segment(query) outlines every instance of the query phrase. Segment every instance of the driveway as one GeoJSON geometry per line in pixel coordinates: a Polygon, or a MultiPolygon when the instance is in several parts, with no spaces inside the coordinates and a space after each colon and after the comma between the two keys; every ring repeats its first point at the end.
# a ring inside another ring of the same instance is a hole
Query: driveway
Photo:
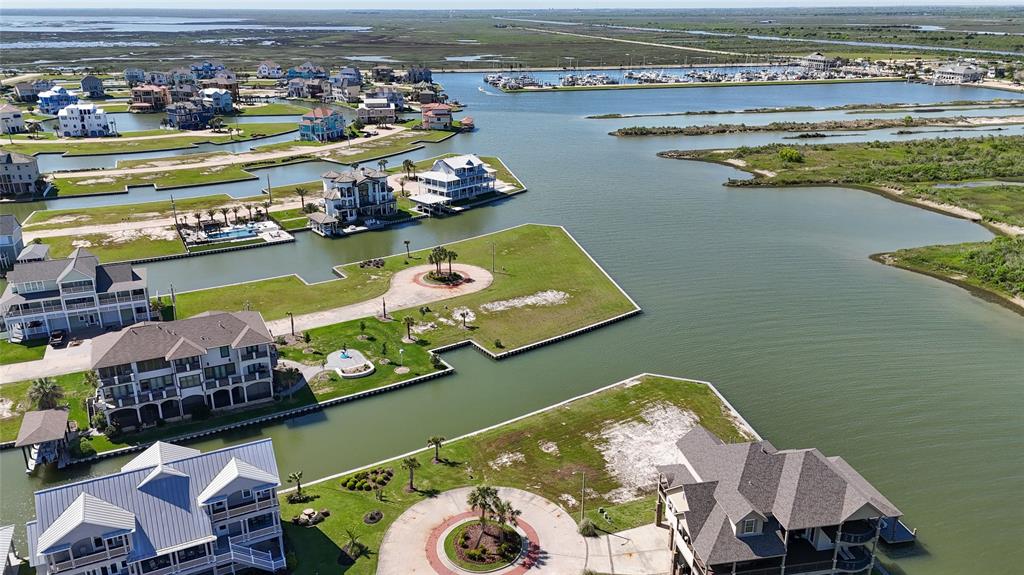
{"type": "Polygon", "coordinates": [[[76,346],[66,346],[57,350],[48,346],[43,359],[0,366],[0,384],[9,383],[44,377],[48,377],[89,370],[91,365],[91,339],[86,339],[76,346]]]}
{"type": "MultiPolygon", "coordinates": [[[[439,285],[431,285],[419,280],[422,275],[431,270],[434,266],[427,264],[404,269],[393,275],[388,290],[381,296],[358,303],[332,309],[294,316],[295,332],[381,314],[382,298],[390,311],[405,309],[480,291],[491,285],[493,277],[490,272],[481,267],[464,264],[453,264],[452,269],[474,281],[452,287],[439,285]]],[[[291,332],[290,320],[285,318],[268,322],[267,325],[272,334],[281,335],[291,332]]]]}

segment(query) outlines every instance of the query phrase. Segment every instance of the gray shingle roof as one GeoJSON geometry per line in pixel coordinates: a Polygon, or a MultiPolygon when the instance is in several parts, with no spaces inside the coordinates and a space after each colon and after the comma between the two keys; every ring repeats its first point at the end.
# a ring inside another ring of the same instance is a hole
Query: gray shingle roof
{"type": "Polygon", "coordinates": [[[30,411],[24,414],[15,445],[17,447],[27,446],[57,440],[63,438],[67,430],[68,420],[68,412],[64,410],[54,410],[30,411]]]}
{"type": "Polygon", "coordinates": [[[0,526],[0,553],[5,559],[13,549],[12,547],[14,531],[14,525],[0,526]]]}
{"type": "Polygon", "coordinates": [[[34,157],[19,153],[6,150],[0,150],[0,163],[6,164],[27,163],[35,164],[36,160],[34,157]]]}
{"type": "Polygon", "coordinates": [[[127,561],[136,561],[155,556],[164,551],[185,545],[214,539],[210,517],[197,501],[198,496],[234,460],[242,461],[274,478],[279,477],[271,440],[263,440],[182,458],[162,464],[166,471],[145,482],[153,473],[153,467],[142,467],[39,491],[35,495],[36,520],[28,524],[31,563],[37,566],[41,560],[38,540],[84,493],[135,516],[134,531],[130,536],[132,549],[127,561]]]}
{"type": "Polygon", "coordinates": [[[13,235],[16,228],[21,226],[20,224],[13,214],[0,214],[0,235],[8,236],[13,235]]]}
{"type": "Polygon", "coordinates": [[[360,183],[367,180],[378,180],[386,177],[387,173],[372,169],[360,168],[361,169],[341,172],[333,171],[329,171],[321,175],[322,179],[327,179],[334,182],[343,183],[360,183]]]}
{"type": "Polygon", "coordinates": [[[159,358],[169,360],[196,356],[210,349],[226,346],[238,349],[254,345],[267,344],[273,341],[260,313],[252,311],[235,312],[206,312],[190,318],[168,322],[145,322],[133,325],[118,332],[107,333],[94,338],[92,350],[92,368],[95,369],[159,358]]]}
{"type": "Polygon", "coordinates": [[[28,243],[25,247],[19,254],[17,259],[44,260],[48,257],[49,249],[49,245],[44,243],[28,243]]]}

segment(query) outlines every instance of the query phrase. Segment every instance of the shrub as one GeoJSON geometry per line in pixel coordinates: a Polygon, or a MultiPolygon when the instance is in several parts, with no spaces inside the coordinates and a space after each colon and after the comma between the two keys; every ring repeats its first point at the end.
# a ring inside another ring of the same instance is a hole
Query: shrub
{"type": "Polygon", "coordinates": [[[803,155],[797,150],[795,148],[787,147],[779,149],[778,155],[781,160],[788,163],[802,163],[804,159],[803,155]]]}
{"type": "Polygon", "coordinates": [[[579,524],[578,529],[580,534],[586,537],[597,537],[598,533],[595,524],[588,518],[584,518],[579,524]]]}
{"type": "Polygon", "coordinates": [[[497,348],[504,348],[504,346],[501,340],[499,339],[495,339],[494,342],[494,346],[497,348]]]}
{"type": "Polygon", "coordinates": [[[77,459],[91,457],[97,454],[96,450],[88,439],[89,438],[81,437],[71,443],[70,448],[71,455],[77,459]]]}
{"type": "Polygon", "coordinates": [[[107,428],[107,419],[104,413],[98,412],[92,416],[91,423],[92,427],[98,430],[102,431],[107,428]]]}

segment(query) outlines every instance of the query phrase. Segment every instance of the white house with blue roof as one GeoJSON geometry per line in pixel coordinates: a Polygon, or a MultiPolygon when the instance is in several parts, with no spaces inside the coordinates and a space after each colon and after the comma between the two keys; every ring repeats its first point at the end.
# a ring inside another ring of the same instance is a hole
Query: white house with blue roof
{"type": "Polygon", "coordinates": [[[252,568],[273,573],[285,567],[282,531],[276,489],[281,485],[270,438],[207,453],[158,441],[113,474],[35,492],[36,518],[27,524],[30,564],[43,575],[225,575],[252,568]]]}

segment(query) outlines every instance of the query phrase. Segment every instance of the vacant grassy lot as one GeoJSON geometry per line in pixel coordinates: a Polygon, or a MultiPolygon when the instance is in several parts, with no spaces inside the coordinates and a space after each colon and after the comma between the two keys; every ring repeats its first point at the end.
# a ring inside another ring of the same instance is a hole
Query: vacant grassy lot
{"type": "Polygon", "coordinates": [[[92,194],[117,193],[125,191],[127,187],[152,185],[159,189],[163,189],[255,179],[256,177],[236,164],[203,168],[194,168],[122,175],[113,175],[57,178],[52,181],[60,196],[92,194]]]}
{"type": "Polygon", "coordinates": [[[11,144],[5,147],[25,154],[44,153],[64,153],[69,156],[125,153],[166,150],[194,147],[201,143],[221,144],[272,136],[297,131],[297,125],[290,123],[274,123],[232,124],[232,128],[240,129],[240,133],[219,135],[191,134],[187,131],[152,130],[144,132],[127,132],[122,134],[122,139],[102,142],[89,141],[89,138],[54,140],[56,139],[41,140],[31,143],[19,143],[11,144]],[[181,134],[170,137],[131,140],[127,138],[175,134],[181,134]]]}
{"type": "MultiPolygon", "coordinates": [[[[36,406],[32,404],[28,395],[32,380],[3,384],[0,388],[0,401],[9,405],[11,416],[0,419],[0,442],[15,441],[25,412],[35,410],[36,406]]],[[[69,408],[69,419],[77,422],[81,429],[89,427],[88,418],[84,403],[85,399],[94,394],[94,388],[86,381],[84,373],[80,372],[60,376],[53,378],[62,389],[65,397],[59,403],[69,408]]]]}
{"type": "Polygon", "coordinates": [[[1017,298],[1020,302],[1024,297],[1024,237],[1011,238],[1000,237],[988,242],[930,246],[900,250],[881,256],[881,260],[892,265],[952,280],[998,294],[1007,299],[1017,298]]]}
{"type": "Polygon", "coordinates": [[[11,343],[6,340],[0,340],[0,365],[4,365],[42,359],[45,353],[47,346],[47,339],[36,339],[21,343],[11,343]]]}
{"type": "MultiPolygon", "coordinates": [[[[496,271],[494,283],[485,290],[434,304],[430,315],[420,318],[422,330],[419,337],[434,346],[471,338],[494,353],[551,337],[633,310],[635,306],[586,255],[563,229],[549,226],[525,225],[488,235],[446,245],[458,254],[458,262],[490,268],[492,242],[495,250],[496,271]],[[536,296],[542,293],[554,294],[559,301],[555,303],[525,303],[516,299],[536,296]],[[476,316],[463,329],[459,312],[463,308],[476,316]]],[[[427,250],[419,250],[408,259],[402,254],[385,258],[385,268],[360,269],[356,263],[342,266],[347,278],[311,284],[292,276],[177,294],[178,314],[182,318],[213,309],[238,310],[249,304],[269,321],[286,317],[286,312],[300,314],[352,304],[376,297],[385,292],[394,273],[407,266],[427,263],[427,250]]]]}
{"type": "Polygon", "coordinates": [[[157,228],[149,231],[164,234],[158,237],[149,236],[142,233],[127,237],[118,237],[103,233],[68,236],[59,236],[42,238],[42,242],[50,246],[50,257],[55,258],[67,257],[76,247],[82,246],[99,258],[101,262],[111,262],[141,259],[184,253],[186,248],[177,236],[172,227],[168,228],[157,228]],[[172,239],[164,238],[163,235],[174,237],[172,239]],[[71,244],[78,241],[78,246],[71,244]],[[88,241],[88,246],[82,243],[88,241]]]}
{"type": "MultiPolygon", "coordinates": [[[[239,111],[238,115],[253,116],[294,115],[300,115],[308,112],[310,108],[285,102],[272,102],[266,104],[249,107],[244,107],[239,111]]],[[[271,79],[270,84],[272,85],[277,82],[271,79]]]]}
{"type": "MultiPolygon", "coordinates": [[[[561,494],[579,494],[579,472],[586,473],[588,487],[597,493],[587,500],[588,516],[600,528],[618,532],[654,520],[654,494],[644,493],[625,503],[614,503],[607,496],[623,485],[610,472],[601,449],[607,441],[601,434],[617,424],[649,424],[644,415],[650,408],[675,407],[697,416],[699,423],[730,443],[746,439],[713,391],[704,384],[648,375],[635,385],[620,385],[480,434],[445,444],[441,450],[442,464],[432,464],[432,448],[417,454],[421,467],[415,474],[416,492],[405,493],[405,475],[396,460],[383,464],[396,472],[395,478],[383,489],[384,501],[376,501],[372,492],[350,491],[340,486],[341,477],[304,489],[318,498],[312,503],[289,504],[282,496],[282,516],[288,543],[296,561],[295,574],[312,575],[336,569],[340,549],[346,542],[346,529],[354,532],[370,551],[345,572],[349,574],[374,574],[378,550],[385,531],[402,512],[419,501],[450,489],[482,483],[526,489],[559,503],[561,494]],[[331,517],[314,528],[295,527],[289,519],[309,506],[330,509],[331,517]],[[373,510],[382,510],[383,520],[374,525],[364,525],[362,515],[373,510]],[[516,454],[514,463],[504,466],[491,464],[501,457],[516,454]],[[603,506],[612,521],[608,522],[596,512],[603,506]]],[[[432,432],[423,429],[424,439],[432,432]]]]}

